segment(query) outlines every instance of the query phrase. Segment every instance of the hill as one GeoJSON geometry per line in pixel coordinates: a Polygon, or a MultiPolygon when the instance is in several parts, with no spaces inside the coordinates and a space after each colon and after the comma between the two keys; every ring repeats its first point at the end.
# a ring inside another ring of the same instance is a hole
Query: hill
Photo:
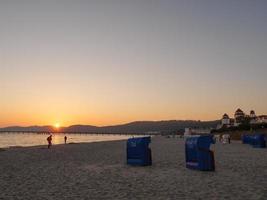
{"type": "MultiPolygon", "coordinates": [[[[157,134],[164,133],[170,133],[177,132],[183,133],[184,129],[188,127],[195,128],[215,128],[219,121],[205,121],[183,120],[170,120],[168,121],[138,121],[120,125],[109,126],[105,126],[99,127],[100,126],[82,125],[75,125],[67,127],[61,127],[59,132],[84,133],[148,133],[148,132],[157,134]]],[[[12,127],[0,128],[1,132],[9,131],[10,132],[17,132],[15,131],[21,132],[25,131],[26,132],[55,132],[54,127],[50,126],[32,126],[26,127],[14,126],[12,127]]]]}

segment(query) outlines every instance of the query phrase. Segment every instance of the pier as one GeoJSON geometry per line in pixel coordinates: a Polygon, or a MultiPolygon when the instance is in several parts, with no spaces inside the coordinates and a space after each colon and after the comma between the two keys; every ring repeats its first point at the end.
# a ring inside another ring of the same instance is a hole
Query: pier
{"type": "Polygon", "coordinates": [[[126,133],[108,132],[97,132],[99,133],[93,132],[85,132],[77,131],[79,132],[74,131],[70,132],[52,131],[0,131],[0,134],[6,133],[10,134],[14,133],[25,134],[57,134],[82,134],[99,135],[142,135],[151,136],[156,134],[148,133],[126,133]]]}

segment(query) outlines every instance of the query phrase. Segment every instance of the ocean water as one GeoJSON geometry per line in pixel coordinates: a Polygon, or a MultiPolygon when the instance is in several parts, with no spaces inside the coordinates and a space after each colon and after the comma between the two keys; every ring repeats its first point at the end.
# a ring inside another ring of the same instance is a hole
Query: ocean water
{"type": "MultiPolygon", "coordinates": [[[[43,145],[47,145],[47,140],[48,134],[47,134],[25,133],[0,133],[0,148],[15,147],[20,146],[24,147],[29,146],[43,145]]],[[[92,142],[107,141],[120,140],[124,140],[132,137],[136,137],[133,135],[112,135],[90,134],[69,134],[55,133],[57,134],[52,134],[53,136],[52,144],[63,144],[65,135],[67,136],[67,143],[75,143],[92,142]]]]}

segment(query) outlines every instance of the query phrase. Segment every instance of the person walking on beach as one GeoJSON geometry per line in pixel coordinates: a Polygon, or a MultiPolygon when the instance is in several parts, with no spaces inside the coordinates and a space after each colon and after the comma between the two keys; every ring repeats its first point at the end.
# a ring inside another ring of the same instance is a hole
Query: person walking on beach
{"type": "Polygon", "coordinates": [[[47,138],[48,144],[48,150],[52,145],[52,135],[51,135],[47,138]]]}
{"type": "Polygon", "coordinates": [[[64,137],[65,145],[67,142],[67,136],[64,137]]]}

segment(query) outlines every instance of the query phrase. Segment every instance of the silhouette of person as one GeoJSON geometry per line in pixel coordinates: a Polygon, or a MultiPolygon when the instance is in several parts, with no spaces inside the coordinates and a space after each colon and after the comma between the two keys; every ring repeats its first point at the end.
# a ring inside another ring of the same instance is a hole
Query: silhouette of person
{"type": "Polygon", "coordinates": [[[67,136],[64,137],[65,145],[67,142],[67,136]]]}
{"type": "Polygon", "coordinates": [[[49,149],[52,145],[52,135],[50,135],[47,139],[48,143],[48,147],[49,149]]]}

